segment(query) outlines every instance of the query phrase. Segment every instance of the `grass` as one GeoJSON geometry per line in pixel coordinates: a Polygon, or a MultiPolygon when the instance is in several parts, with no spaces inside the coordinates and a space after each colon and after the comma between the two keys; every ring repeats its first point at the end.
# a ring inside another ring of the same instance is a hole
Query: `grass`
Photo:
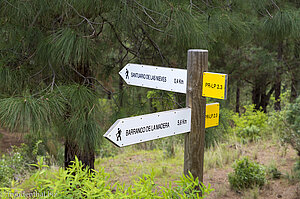
{"type": "MultiPolygon", "coordinates": [[[[171,157],[166,156],[166,151],[157,149],[153,150],[140,150],[133,147],[124,148],[121,154],[119,154],[113,157],[97,158],[95,162],[95,169],[104,168],[106,172],[110,173],[112,182],[120,181],[122,183],[129,184],[135,179],[142,176],[144,174],[152,173],[159,184],[164,184],[170,181],[177,180],[179,175],[180,177],[183,171],[184,157],[184,150],[182,146],[176,146],[175,156],[171,157]]],[[[240,150],[232,147],[228,144],[224,143],[222,144],[215,144],[215,146],[205,150],[204,171],[205,172],[213,168],[219,168],[229,166],[236,159],[238,159],[241,154],[240,150]]]]}
{"type": "MultiPolygon", "coordinates": [[[[182,146],[176,145],[175,156],[171,157],[165,154],[169,152],[162,149],[148,150],[142,150],[136,146],[132,146],[119,149],[119,153],[111,157],[107,157],[97,158],[95,162],[95,170],[102,168],[110,175],[109,182],[113,186],[117,181],[127,187],[134,184],[134,180],[136,180],[144,174],[150,174],[155,177],[154,179],[154,183],[159,186],[164,186],[170,182],[178,181],[183,172],[184,154],[184,150],[182,146]]],[[[248,156],[255,160],[264,162],[271,171],[269,175],[269,180],[275,181],[272,176],[275,170],[286,166],[283,161],[290,163],[284,158],[275,160],[271,154],[274,153],[279,154],[283,151],[283,147],[277,144],[273,144],[272,141],[263,140],[244,144],[239,143],[237,140],[232,139],[228,139],[229,141],[221,143],[216,143],[214,147],[211,147],[205,150],[204,167],[204,173],[206,173],[206,179],[212,184],[215,189],[214,194],[217,198],[236,196],[229,188],[228,184],[225,184],[226,180],[219,180],[224,178],[226,172],[230,171],[233,162],[243,156],[248,156]],[[265,153],[270,158],[267,158],[261,153],[265,153]],[[218,171],[217,177],[215,176],[218,171]]],[[[259,194],[264,192],[257,188],[253,188],[241,192],[238,197],[249,199],[260,198],[259,194]]],[[[28,192],[36,185],[33,176],[26,179],[21,185],[16,186],[28,192]]],[[[293,185],[297,183],[296,175],[293,170],[289,170],[289,172],[282,176],[286,181],[293,185]]],[[[46,171],[45,179],[53,178],[58,169],[53,167],[46,171]]]]}
{"type": "Polygon", "coordinates": [[[183,158],[183,150],[177,150],[176,155],[170,158],[165,158],[163,151],[158,149],[150,151],[140,150],[129,150],[121,154],[114,157],[104,158],[100,159],[99,157],[95,162],[95,168],[98,169],[101,167],[105,168],[105,170],[111,174],[111,179],[118,180],[125,183],[129,182],[138,177],[140,177],[145,173],[150,173],[154,174],[159,181],[165,181],[169,179],[175,179],[182,174],[183,158]]]}
{"type": "Polygon", "coordinates": [[[236,159],[238,159],[240,155],[241,155],[239,150],[234,148],[227,144],[216,144],[215,146],[205,151],[205,153],[204,158],[205,156],[204,165],[204,171],[206,171],[213,168],[218,168],[226,166],[230,164],[236,159]]]}
{"type": "Polygon", "coordinates": [[[244,194],[243,199],[258,199],[259,197],[259,187],[255,187],[252,189],[247,190],[244,194]]]}

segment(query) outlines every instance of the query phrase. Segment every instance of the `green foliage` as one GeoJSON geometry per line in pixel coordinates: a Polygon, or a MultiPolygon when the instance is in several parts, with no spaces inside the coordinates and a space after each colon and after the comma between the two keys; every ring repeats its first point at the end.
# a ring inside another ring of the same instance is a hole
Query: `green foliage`
{"type": "Polygon", "coordinates": [[[282,111],[273,113],[271,115],[268,122],[269,123],[269,127],[279,138],[282,143],[286,144],[290,144],[298,153],[299,156],[300,154],[300,97],[298,97],[295,102],[296,103],[291,104],[287,104],[287,105],[282,111]]]}
{"type": "Polygon", "coordinates": [[[43,130],[49,128],[48,126],[52,124],[52,122],[62,115],[63,106],[61,101],[53,96],[37,97],[29,96],[25,96],[21,97],[14,97],[4,98],[0,99],[0,117],[1,125],[5,126],[12,130],[20,129],[24,131],[32,130],[35,131],[43,130]]]}
{"type": "Polygon", "coordinates": [[[300,182],[300,160],[298,159],[294,165],[294,166],[291,171],[291,172],[286,174],[286,178],[288,179],[290,183],[296,183],[300,182]]]}
{"type": "Polygon", "coordinates": [[[297,29],[297,15],[291,10],[278,10],[274,15],[274,17],[268,17],[264,24],[264,28],[267,35],[271,40],[278,40],[280,41],[288,37],[292,34],[296,33],[297,29]]]}
{"type": "Polygon", "coordinates": [[[288,132],[286,136],[286,141],[291,144],[298,153],[300,156],[300,97],[298,97],[295,103],[290,105],[287,110],[286,120],[292,130],[293,131],[288,132]]]}
{"type": "MultiPolygon", "coordinates": [[[[84,168],[81,162],[76,158],[73,165],[65,170],[61,168],[58,173],[51,174],[48,170],[45,169],[41,162],[37,165],[39,169],[35,174],[30,177],[29,181],[31,182],[30,187],[31,192],[36,192],[37,194],[50,193],[43,198],[122,198],[205,198],[213,189],[204,185],[191,175],[181,177],[179,181],[177,181],[175,185],[170,184],[165,187],[158,187],[155,182],[153,174],[147,175],[145,174],[136,180],[134,180],[132,185],[126,187],[117,183],[112,186],[108,183],[109,175],[105,173],[103,169],[96,171],[92,171],[87,168],[84,168]],[[199,196],[201,191],[204,196],[199,196]]],[[[0,188],[2,196],[8,196],[7,193],[14,193],[23,191],[25,189],[17,189],[13,188],[9,189],[4,188],[0,188]]],[[[1,197],[5,199],[10,197],[1,197]]]]}
{"type": "Polygon", "coordinates": [[[42,131],[44,132],[33,133],[29,133],[24,136],[26,145],[23,146],[24,150],[25,151],[30,163],[35,163],[41,156],[44,157],[48,165],[57,165],[62,166],[64,161],[63,147],[62,142],[57,142],[57,135],[47,131],[42,131]]]}
{"type": "Polygon", "coordinates": [[[228,144],[222,143],[224,144],[217,143],[212,147],[208,148],[205,152],[204,157],[205,155],[204,167],[204,171],[207,171],[213,168],[222,168],[229,164],[230,164],[235,161],[234,160],[238,159],[240,155],[240,151],[231,147],[228,147],[228,144]]]}
{"type": "Polygon", "coordinates": [[[250,106],[246,106],[246,111],[240,116],[237,114],[232,116],[233,122],[234,120],[235,127],[232,129],[236,134],[239,137],[243,140],[248,140],[253,141],[258,139],[262,136],[264,132],[266,132],[267,123],[266,123],[268,118],[266,114],[261,111],[257,110],[254,110],[254,106],[252,105],[250,106]]]}
{"type": "Polygon", "coordinates": [[[256,163],[251,161],[246,157],[242,158],[244,159],[237,160],[234,164],[233,169],[234,167],[234,172],[228,174],[229,183],[230,183],[232,189],[237,190],[241,190],[255,187],[256,186],[260,186],[260,187],[264,185],[266,181],[266,172],[264,167],[256,163]]]}
{"type": "Polygon", "coordinates": [[[272,179],[281,179],[279,178],[283,175],[282,174],[277,168],[275,165],[270,165],[272,166],[267,167],[267,175],[272,179]]]}
{"type": "Polygon", "coordinates": [[[160,187],[163,191],[162,195],[163,197],[161,198],[205,198],[210,192],[214,190],[208,184],[207,188],[203,183],[199,182],[198,178],[194,178],[190,172],[187,176],[183,175],[180,179],[180,180],[176,182],[177,186],[172,188],[172,184],[170,183],[168,187],[160,187]],[[202,196],[200,195],[202,192],[202,196]]]}
{"type": "Polygon", "coordinates": [[[213,146],[217,143],[223,140],[230,127],[229,125],[230,123],[230,118],[232,118],[233,112],[226,108],[223,108],[221,105],[220,109],[220,113],[219,117],[220,117],[219,121],[219,125],[215,127],[207,128],[206,127],[205,134],[205,147],[208,148],[213,146]]]}
{"type": "Polygon", "coordinates": [[[3,154],[0,160],[0,187],[9,187],[13,181],[21,179],[23,175],[25,175],[29,169],[28,162],[26,158],[24,156],[22,148],[16,148],[16,147],[11,151],[7,155],[3,154]]]}
{"type": "Polygon", "coordinates": [[[55,122],[58,134],[58,135],[73,141],[78,145],[81,149],[90,148],[94,149],[100,142],[102,137],[100,133],[101,132],[101,128],[98,122],[100,115],[99,102],[97,97],[97,93],[94,92],[89,88],[83,85],[75,84],[59,87],[56,91],[64,98],[67,105],[68,113],[63,120],[55,122]]]}
{"type": "Polygon", "coordinates": [[[297,160],[297,161],[294,166],[293,170],[295,174],[295,176],[298,180],[299,182],[300,180],[300,160],[297,160]]]}
{"type": "Polygon", "coordinates": [[[119,153],[120,151],[119,147],[116,146],[106,139],[104,139],[101,145],[97,150],[97,153],[100,158],[113,157],[119,153]]]}
{"type": "Polygon", "coordinates": [[[157,90],[147,91],[147,98],[151,101],[153,109],[157,110],[158,111],[162,111],[170,109],[172,109],[177,106],[175,102],[176,102],[174,93],[170,92],[168,92],[157,90]]]}

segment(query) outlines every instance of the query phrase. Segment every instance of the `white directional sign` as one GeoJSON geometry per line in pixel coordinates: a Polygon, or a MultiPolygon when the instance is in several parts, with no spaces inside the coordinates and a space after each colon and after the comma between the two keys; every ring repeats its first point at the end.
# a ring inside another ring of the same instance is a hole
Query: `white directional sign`
{"type": "Polygon", "coordinates": [[[119,73],[127,84],[132,85],[144,87],[157,89],[170,91],[182,93],[186,93],[187,74],[187,70],[183,69],[170,68],[138,64],[132,64],[128,63],[119,73]]]}
{"type": "Polygon", "coordinates": [[[118,146],[121,147],[143,142],[170,136],[177,134],[181,134],[190,131],[191,125],[191,108],[181,108],[183,109],[178,109],[150,114],[144,115],[121,119],[117,120],[104,135],[105,139],[106,138],[118,146]]]}

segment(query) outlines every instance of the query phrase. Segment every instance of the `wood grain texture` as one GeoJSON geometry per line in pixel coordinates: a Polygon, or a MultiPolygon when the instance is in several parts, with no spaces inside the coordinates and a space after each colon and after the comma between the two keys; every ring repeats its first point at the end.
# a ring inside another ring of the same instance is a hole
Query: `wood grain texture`
{"type": "Polygon", "coordinates": [[[187,87],[186,102],[186,106],[192,108],[191,115],[191,132],[186,134],[185,137],[184,165],[184,174],[187,175],[189,170],[195,178],[198,177],[199,181],[203,182],[203,169],[204,155],[205,133],[205,117],[206,101],[205,97],[202,97],[202,92],[203,72],[206,72],[208,69],[208,50],[188,50],[187,69],[187,87]]]}

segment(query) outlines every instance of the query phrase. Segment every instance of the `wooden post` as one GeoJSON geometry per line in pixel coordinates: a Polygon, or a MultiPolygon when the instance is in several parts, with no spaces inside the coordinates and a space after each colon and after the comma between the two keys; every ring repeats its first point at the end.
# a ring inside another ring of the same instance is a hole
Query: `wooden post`
{"type": "Polygon", "coordinates": [[[203,169],[204,155],[205,133],[205,118],[206,102],[206,98],[202,96],[203,72],[208,70],[208,50],[188,50],[187,67],[187,85],[186,102],[186,106],[191,108],[191,132],[186,134],[185,137],[184,165],[184,174],[187,175],[189,170],[195,178],[198,177],[199,181],[203,183],[203,169]]]}

